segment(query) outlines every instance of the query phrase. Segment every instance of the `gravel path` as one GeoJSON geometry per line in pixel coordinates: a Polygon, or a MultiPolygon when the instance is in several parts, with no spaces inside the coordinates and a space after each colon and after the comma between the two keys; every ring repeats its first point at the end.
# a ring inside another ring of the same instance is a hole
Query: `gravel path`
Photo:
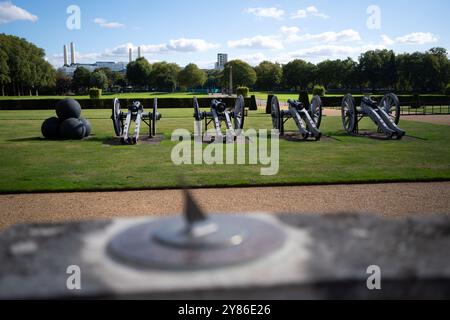
{"type": "Polygon", "coordinates": [[[450,125],[450,115],[425,115],[427,116],[421,115],[423,116],[401,116],[401,121],[405,120],[408,121],[413,121],[424,122],[433,124],[446,125],[450,125]]]}
{"type": "MultiPolygon", "coordinates": [[[[345,211],[356,211],[373,213],[392,218],[419,214],[450,213],[450,182],[416,183],[353,185],[313,186],[262,188],[200,189],[192,192],[203,208],[211,212],[255,212],[260,211],[272,213],[337,213],[345,211]]],[[[0,195],[0,230],[17,223],[46,222],[57,222],[63,220],[79,220],[150,215],[169,215],[182,211],[182,192],[175,190],[165,191],[152,191],[77,193],[7,195],[0,195]]]]}

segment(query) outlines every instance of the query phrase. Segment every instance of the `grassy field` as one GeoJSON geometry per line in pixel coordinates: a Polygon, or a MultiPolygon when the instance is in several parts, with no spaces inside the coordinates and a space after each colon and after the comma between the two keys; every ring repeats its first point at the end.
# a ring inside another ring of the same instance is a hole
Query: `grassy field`
{"type": "MultiPolygon", "coordinates": [[[[319,142],[298,143],[280,140],[280,170],[277,176],[260,176],[261,166],[239,165],[195,165],[175,166],[171,161],[170,155],[175,143],[170,141],[171,132],[179,127],[193,131],[192,110],[186,109],[161,109],[163,118],[159,124],[159,132],[164,133],[166,139],[159,145],[113,146],[108,143],[113,134],[109,110],[85,110],[82,115],[91,120],[94,130],[91,139],[83,141],[46,141],[41,138],[40,127],[43,120],[53,115],[54,111],[0,111],[0,193],[51,191],[108,190],[164,188],[177,187],[180,175],[193,187],[276,185],[397,181],[450,180],[450,150],[449,145],[450,127],[405,121],[400,124],[413,138],[408,137],[401,141],[388,141],[348,136],[341,129],[342,125],[340,117],[323,117],[322,133],[333,137],[319,142]]],[[[271,119],[261,112],[251,112],[246,121],[246,128],[271,128],[271,119]]],[[[363,129],[375,129],[374,125],[366,119],[359,125],[363,129]]],[[[294,129],[293,122],[289,122],[288,129],[294,129]]]]}

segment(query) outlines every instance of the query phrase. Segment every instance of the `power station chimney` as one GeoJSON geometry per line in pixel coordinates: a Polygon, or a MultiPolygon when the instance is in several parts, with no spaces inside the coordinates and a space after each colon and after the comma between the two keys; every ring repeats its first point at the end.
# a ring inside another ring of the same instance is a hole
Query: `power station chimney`
{"type": "Polygon", "coordinates": [[[132,48],[129,48],[129,61],[130,63],[134,60],[131,59],[133,58],[132,55],[132,48]]]}
{"type": "Polygon", "coordinates": [[[141,58],[141,48],[139,45],[138,50],[138,58],[141,58]]]}
{"type": "Polygon", "coordinates": [[[72,65],[76,63],[75,50],[75,46],[73,42],[70,43],[71,57],[71,63],[72,65]]]}
{"type": "Polygon", "coordinates": [[[64,45],[63,49],[64,61],[64,66],[68,66],[68,54],[67,45],[64,45]]]}

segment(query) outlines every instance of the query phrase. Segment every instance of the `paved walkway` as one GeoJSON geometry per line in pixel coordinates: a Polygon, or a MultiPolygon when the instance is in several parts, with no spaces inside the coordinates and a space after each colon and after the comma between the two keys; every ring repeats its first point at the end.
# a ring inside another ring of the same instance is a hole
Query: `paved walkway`
{"type": "MultiPolygon", "coordinates": [[[[313,213],[366,212],[393,218],[420,214],[425,215],[434,213],[441,214],[450,214],[450,181],[439,183],[412,183],[390,184],[312,186],[261,188],[201,189],[192,192],[203,208],[210,212],[236,212],[301,213],[313,213]]],[[[0,230],[17,223],[46,222],[55,222],[63,220],[79,220],[121,217],[167,215],[182,212],[182,192],[175,190],[157,191],[113,192],[9,195],[0,195],[0,230]]]]}

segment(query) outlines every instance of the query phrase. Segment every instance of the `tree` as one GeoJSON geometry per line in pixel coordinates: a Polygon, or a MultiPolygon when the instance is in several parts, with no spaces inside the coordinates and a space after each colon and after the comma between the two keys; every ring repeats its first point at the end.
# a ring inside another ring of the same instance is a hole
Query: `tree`
{"type": "Polygon", "coordinates": [[[384,49],[385,50],[380,50],[368,51],[362,54],[359,59],[359,66],[361,74],[361,78],[367,79],[367,82],[374,91],[377,88],[394,88],[397,81],[397,73],[395,55],[393,51],[384,49]]]}
{"type": "Polygon", "coordinates": [[[48,87],[54,85],[55,73],[54,69],[45,59],[45,54],[44,50],[21,38],[4,34],[0,34],[0,46],[1,50],[0,59],[0,79],[2,87],[14,95],[24,95],[26,91],[32,93],[32,89],[38,90],[39,88],[48,87]]]}
{"type": "Polygon", "coordinates": [[[274,91],[280,86],[282,78],[282,69],[280,65],[276,63],[274,63],[267,61],[262,61],[259,65],[255,67],[256,77],[257,75],[256,87],[261,90],[274,91]]]}
{"type": "Polygon", "coordinates": [[[205,86],[209,89],[215,89],[219,87],[220,87],[221,81],[221,71],[212,69],[214,70],[207,70],[206,73],[207,77],[206,81],[204,85],[205,86]]]}
{"type": "Polygon", "coordinates": [[[126,76],[130,85],[144,87],[149,85],[150,81],[150,76],[152,69],[151,64],[143,57],[141,57],[132,62],[127,65],[126,76]]]}
{"type": "Polygon", "coordinates": [[[4,86],[10,82],[11,80],[9,76],[8,57],[6,53],[0,48],[0,83],[2,87],[2,96],[6,95],[5,94],[4,86]]]}
{"type": "Polygon", "coordinates": [[[72,86],[72,82],[71,78],[61,71],[56,72],[55,81],[56,93],[62,95],[63,95],[67,94],[70,90],[72,86]]]}
{"type": "Polygon", "coordinates": [[[205,72],[203,70],[199,69],[197,65],[191,63],[186,66],[183,70],[181,70],[178,76],[178,80],[180,85],[184,87],[190,88],[194,88],[203,86],[206,81],[207,77],[205,72]]]}
{"type": "Polygon", "coordinates": [[[299,59],[292,61],[283,66],[283,78],[284,82],[287,86],[296,90],[301,89],[305,89],[309,86],[314,83],[314,76],[316,72],[316,67],[311,63],[309,63],[303,60],[299,59]]]}
{"type": "Polygon", "coordinates": [[[72,83],[73,88],[75,92],[82,93],[86,93],[88,88],[90,87],[90,80],[91,74],[89,70],[83,67],[78,67],[75,71],[73,76],[72,83]]]}
{"type": "Polygon", "coordinates": [[[166,92],[174,92],[177,87],[177,81],[178,75],[181,69],[177,64],[170,63],[164,62],[159,62],[154,64],[153,65],[152,70],[150,74],[150,83],[156,90],[166,92]]]}
{"type": "Polygon", "coordinates": [[[239,60],[234,60],[227,63],[224,68],[222,75],[222,85],[229,88],[230,70],[232,70],[232,74],[233,86],[235,88],[241,86],[245,86],[249,87],[253,86],[256,82],[257,78],[255,70],[247,63],[243,61],[239,60]]]}
{"type": "Polygon", "coordinates": [[[108,78],[104,71],[102,70],[95,70],[90,76],[90,86],[96,88],[104,90],[108,87],[108,78]]]}

